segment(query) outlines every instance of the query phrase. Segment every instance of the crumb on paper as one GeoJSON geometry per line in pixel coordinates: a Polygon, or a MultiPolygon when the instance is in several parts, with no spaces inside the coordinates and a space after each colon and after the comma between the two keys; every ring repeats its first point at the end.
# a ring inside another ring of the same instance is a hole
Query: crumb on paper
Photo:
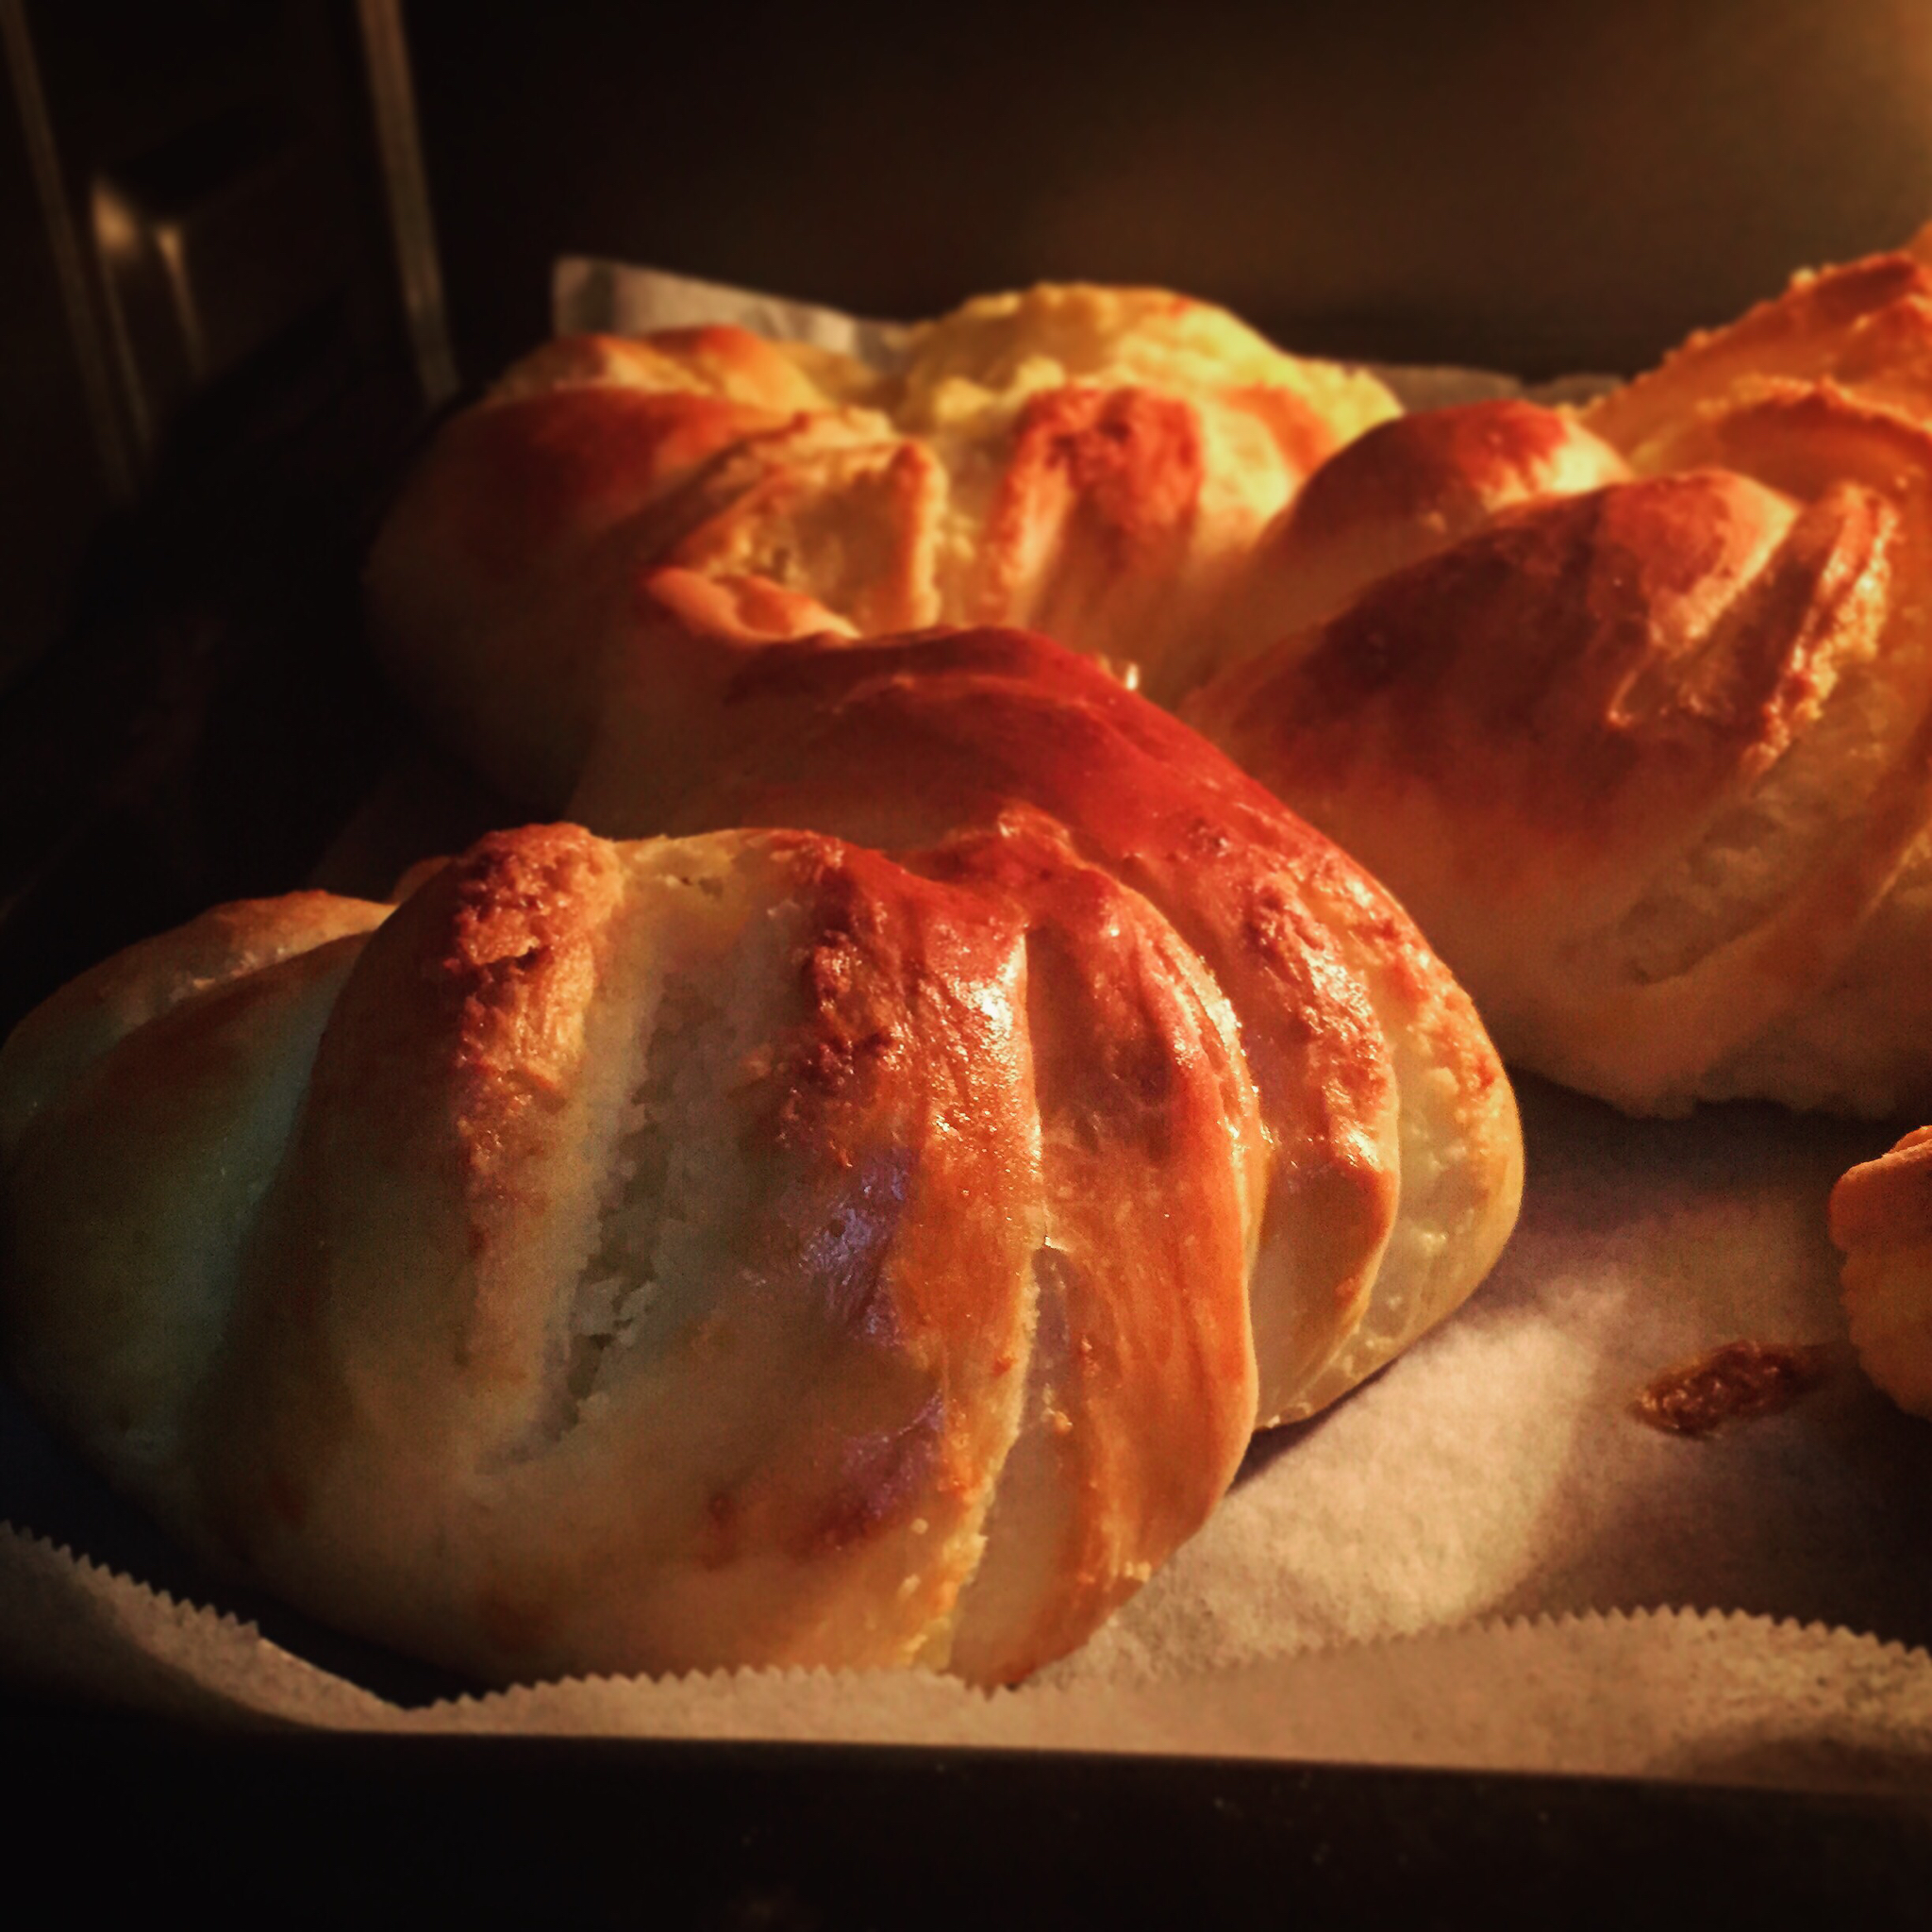
{"type": "Polygon", "coordinates": [[[1726,1424],[1776,1414],[1823,1383],[1829,1374],[1827,1352],[1823,1346],[1740,1340],[1659,1373],[1637,1397],[1631,1407],[1637,1418],[1662,1431],[1695,1438],[1707,1437],[1726,1424]]]}

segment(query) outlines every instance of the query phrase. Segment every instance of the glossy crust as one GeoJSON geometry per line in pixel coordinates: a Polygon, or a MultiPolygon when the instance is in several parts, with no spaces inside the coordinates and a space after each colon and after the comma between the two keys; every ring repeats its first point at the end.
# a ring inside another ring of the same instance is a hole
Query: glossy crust
{"type": "Polygon", "coordinates": [[[1407,419],[1361,439],[1306,491],[1287,526],[1321,507],[1333,544],[1324,560],[1273,546],[1278,605],[1314,615],[1191,694],[1184,715],[1389,881],[1476,998],[1507,1057],[1639,1112],[1681,1112],[1698,1099],[1751,1096],[1880,1116],[1932,1105],[1932,433],[1915,407],[1927,272],[1904,255],[1818,275],[1573,419],[1507,403],[1407,419]]]}
{"type": "Polygon", "coordinates": [[[1628,478],[1631,472],[1614,448],[1569,416],[1522,401],[1435,408],[1373,427],[1324,464],[1263,535],[1243,582],[1221,624],[1211,670],[1217,673],[1341,610],[1369,584],[1471,535],[1506,509],[1550,496],[1573,494],[1628,478]]]}
{"type": "Polygon", "coordinates": [[[1884,1157],[1850,1169],[1833,1191],[1829,1206],[1831,1237],[1846,1256],[1843,1275],[1844,1302],[1852,1339],[1865,1371],[1897,1403],[1917,1414],[1932,1419],[1932,1126],[1907,1133],[1884,1157]]]}
{"type": "Polygon", "coordinates": [[[585,780],[586,814],[616,831],[677,834],[617,844],[564,825],[493,836],[389,912],[319,898],[218,912],[97,974],[131,1024],[100,1026],[94,999],[61,994],[0,1056],[9,1216],[8,1347],[22,1383],[120,1482],[192,1536],[322,1616],[493,1677],[766,1663],[938,1663],[980,1682],[1009,1682],[1074,1645],[1206,1518],[1257,1422],[1330,1401],[1461,1301],[1507,1236],[1522,1179],[1510,1090],[1468,1004],[1394,906],[1331,847],[1191,734],[1085,660],[1023,633],[977,631],[830,648],[734,642],[675,621],[675,601],[641,605],[634,664],[656,663],[655,705],[613,707],[585,780]]]}
{"type": "Polygon", "coordinates": [[[1157,292],[1069,288],[983,300],[920,332],[894,377],[724,328],[551,344],[444,432],[387,527],[371,568],[373,613],[392,666],[430,716],[497,783],[586,824],[500,835],[413,885],[400,911],[305,898],[213,913],[51,1001],[0,1057],[11,1223],[9,1344],[20,1378],[114,1476],[188,1534],[325,1618],[492,1677],[758,1664],[932,1664],[1006,1683],[1074,1646],[1206,1518],[1257,1423],[1307,1414],[1366,1376],[1468,1294],[1507,1237],[1522,1185],[1514,1100],[1470,1005],[1391,900],[1256,784],[1091,660],[1132,656],[1174,690],[1191,678],[1264,530],[1324,456],[1394,407],[1376,383],[1282,357],[1222,312],[1157,292]],[[1051,622],[1089,657],[1013,630],[919,630],[944,618],[1051,622]]]}
{"type": "Polygon", "coordinates": [[[897,850],[958,827],[1024,828],[1043,820],[1161,909],[1232,1001],[1275,1154],[1253,1293],[1264,1422],[1303,1415],[1339,1395],[1457,1304],[1487,1270],[1513,1219],[1521,1172],[1513,1103],[1474,1009],[1400,909],[1354,864],[1169,714],[1124,691],[1099,668],[1024,633],[943,633],[841,647],[725,641],[717,612],[684,623],[686,583],[658,580],[640,603],[629,656],[654,672],[610,706],[571,812],[617,835],[738,823],[791,823],[897,850]]]}
{"type": "Polygon", "coordinates": [[[519,364],[484,403],[447,425],[395,508],[371,561],[371,605],[377,639],[397,679],[460,751],[511,793],[554,809],[580,766],[636,578],[664,567],[691,571],[737,597],[768,636],[883,634],[943,623],[1027,625],[1090,655],[1137,662],[1156,694],[1175,693],[1198,677],[1221,610],[1261,532],[1324,458],[1397,407],[1374,378],[1284,356],[1222,310],[1162,291],[1070,285],[982,298],[915,331],[903,368],[884,376],[824,352],[772,343],[732,327],[554,341],[519,364]]]}

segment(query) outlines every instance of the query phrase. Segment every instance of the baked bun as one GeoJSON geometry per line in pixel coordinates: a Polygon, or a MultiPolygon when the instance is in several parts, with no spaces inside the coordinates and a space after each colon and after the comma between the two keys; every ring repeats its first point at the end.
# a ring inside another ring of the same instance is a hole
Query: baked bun
{"type": "Polygon", "coordinates": [[[913,332],[904,366],[886,375],[821,350],[767,341],[732,326],[551,342],[516,366],[483,403],[447,425],[393,509],[370,563],[371,609],[378,643],[401,686],[464,756],[510,794],[554,810],[581,767],[636,580],[655,569],[688,570],[730,591],[766,636],[878,635],[941,624],[1029,625],[1090,655],[1136,662],[1155,695],[1177,693],[1200,675],[1220,608],[1257,537],[1324,458],[1397,407],[1374,377],[1285,356],[1221,309],[1159,291],[1074,285],[981,298],[913,332]]]}
{"type": "Polygon", "coordinates": [[[1866,1373],[1892,1399],[1914,1413],[1932,1419],[1932,1126],[1905,1135],[1884,1157],[1850,1169],[1832,1191],[1829,1207],[1831,1235],[1846,1257],[1843,1274],[1844,1300],[1851,1338],[1866,1373]]]}
{"type": "Polygon", "coordinates": [[[1274,641],[1191,694],[1184,715],[1389,881],[1478,1001],[1507,1058],[1639,1112],[1681,1113],[1697,1100],[1751,1096],[1883,1117],[1932,1104],[1932,432],[1911,403],[1932,279],[1903,255],[1820,275],[1574,418],[1507,402],[1407,418],[1367,435],[1316,477],[1258,556],[1253,597],[1284,614],[1274,641]],[[1328,550],[1296,540],[1296,524],[1319,513],[1328,550]],[[1540,475],[1524,448],[1559,452],[1540,475]]]}
{"type": "Polygon", "coordinates": [[[1330,1401],[1466,1296],[1507,1238],[1522,1182],[1514,1101],[1470,1005],[1380,890],[1207,745],[1086,660],[1022,633],[977,632],[864,644],[740,645],[661,619],[653,707],[621,708],[586,777],[608,826],[678,835],[615,843],[566,825],[493,835],[390,908],[314,895],[222,910],[98,969],[27,1019],[0,1056],[9,1355],[22,1386],[122,1485],[193,1541],[341,1625],[493,1678],[754,1664],[941,1664],[976,1682],[1009,1682],[1074,1646],[1206,1518],[1257,1422],[1330,1401]]]}

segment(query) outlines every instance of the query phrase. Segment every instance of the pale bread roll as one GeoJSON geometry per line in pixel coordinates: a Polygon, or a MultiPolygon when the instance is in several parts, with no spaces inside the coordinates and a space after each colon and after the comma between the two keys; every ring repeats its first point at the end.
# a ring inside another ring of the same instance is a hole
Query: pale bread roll
{"type": "Polygon", "coordinates": [[[888,376],[822,350],[766,341],[734,326],[664,332],[642,341],[573,337],[541,347],[441,433],[388,519],[369,569],[375,640],[399,684],[452,744],[499,787],[551,810],[569,794],[621,661],[637,584],[655,570],[691,572],[731,596],[764,636],[877,635],[944,624],[1027,625],[1091,656],[1135,664],[1154,695],[1176,695],[1204,671],[1221,612],[1261,533],[1323,458],[1398,407],[1374,376],[1284,355],[1224,310],[1160,291],[1064,285],[982,298],[914,331],[906,366],[888,376]]]}

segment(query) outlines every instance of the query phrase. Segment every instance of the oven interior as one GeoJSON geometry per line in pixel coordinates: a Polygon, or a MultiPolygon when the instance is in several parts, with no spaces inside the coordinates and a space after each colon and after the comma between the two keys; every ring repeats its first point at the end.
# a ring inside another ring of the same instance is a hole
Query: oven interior
{"type": "MultiPolygon", "coordinates": [[[[9,132],[0,138],[0,1026],[96,958],[221,899],[282,891],[315,875],[373,789],[422,748],[370,666],[359,634],[358,565],[392,483],[440,417],[546,331],[550,262],[563,252],[601,254],[902,319],[938,312],[973,292],[1050,277],[1162,283],[1222,302],[1298,351],[1546,375],[1643,367],[1688,330],[1776,291],[1795,264],[1847,258],[1901,240],[1932,215],[1932,25],[1903,0],[1569,4],[982,7],[964,16],[901,8],[382,0],[0,0],[9,132]]],[[[1268,1901],[1270,1863],[1350,1876],[1357,1904],[1415,1909],[1433,1873],[1553,1901],[1581,1866],[1614,1887],[1651,1856],[1788,1904],[1804,1850],[1807,1893],[1886,1905],[1870,1874],[1932,1870],[1920,1824],[1878,1805],[1300,1768],[990,1764],[937,1755],[524,1746],[408,1754],[348,1740],[224,1740],[25,1702],[13,1710],[58,1791],[104,1776],[178,1790],[141,1828],[161,1847],[182,1805],[221,1798],[292,1846],[273,1797],[305,1793],[337,1831],[386,1806],[368,1868],[403,1858],[393,1818],[418,1816],[436,1859],[525,1824],[621,1882],[581,1822],[657,1807],[708,1924],[808,1924],[830,1899],[881,1910],[895,1883],[993,1830],[1015,1833],[1046,1900],[1112,1897],[1103,1849],[1120,1832],[1169,1832],[1145,1884],[1236,1907],[1268,1901]],[[899,1840],[882,1868],[864,1859],[876,1831],[899,1840]]],[[[192,1594],[193,1567],[69,1468],[9,1399],[0,1412],[0,1512],[192,1594]]],[[[443,1694],[449,1682],[248,1604],[284,1642],[406,1702],[443,1694]]]]}

